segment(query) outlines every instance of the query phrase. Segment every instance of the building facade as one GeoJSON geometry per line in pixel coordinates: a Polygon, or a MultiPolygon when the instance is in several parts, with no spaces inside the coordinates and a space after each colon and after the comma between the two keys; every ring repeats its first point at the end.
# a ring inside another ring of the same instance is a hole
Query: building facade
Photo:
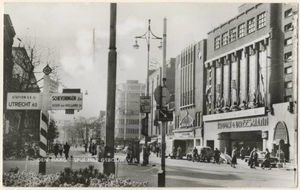
{"type": "Polygon", "coordinates": [[[115,123],[115,133],[116,145],[121,144],[125,145],[134,140],[139,140],[141,137],[141,132],[140,134],[141,126],[140,101],[140,96],[145,96],[145,84],[140,83],[136,80],[127,80],[127,83],[118,84],[116,88],[116,100],[115,123]]]}
{"type": "Polygon", "coordinates": [[[181,54],[176,57],[175,101],[175,125],[173,131],[173,139],[175,148],[181,147],[184,153],[191,147],[203,145],[203,130],[202,117],[206,110],[205,109],[204,99],[205,97],[205,78],[206,74],[205,71],[206,49],[207,40],[203,40],[195,44],[193,44],[182,50],[181,54]]]}
{"type": "Polygon", "coordinates": [[[288,83],[293,79],[291,64],[287,62],[293,47],[289,29],[285,30],[291,21],[286,10],[290,10],[290,6],[282,4],[245,4],[239,7],[239,12],[237,16],[209,32],[207,40],[207,61],[205,61],[206,83],[206,112],[203,118],[204,124],[204,144],[214,148],[218,148],[222,151],[230,152],[233,146],[253,149],[251,148],[255,147],[263,151],[267,148],[276,152],[280,149],[284,151],[286,160],[295,160],[295,145],[297,139],[294,138],[296,128],[294,111],[292,108],[295,103],[289,101],[293,100],[292,86],[288,83]]]}

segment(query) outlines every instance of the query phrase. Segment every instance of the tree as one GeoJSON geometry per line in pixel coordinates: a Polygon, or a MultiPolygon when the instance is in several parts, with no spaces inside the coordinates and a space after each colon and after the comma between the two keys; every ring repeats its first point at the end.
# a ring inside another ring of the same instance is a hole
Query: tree
{"type": "Polygon", "coordinates": [[[54,139],[58,138],[59,134],[58,128],[56,124],[56,121],[54,119],[50,119],[50,122],[48,128],[48,139],[49,143],[53,144],[54,140],[54,139]]]}

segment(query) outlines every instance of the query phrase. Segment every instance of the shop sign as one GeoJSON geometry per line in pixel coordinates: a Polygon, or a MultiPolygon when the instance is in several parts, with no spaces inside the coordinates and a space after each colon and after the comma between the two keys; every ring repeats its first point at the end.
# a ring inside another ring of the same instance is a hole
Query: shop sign
{"type": "Polygon", "coordinates": [[[268,126],[269,120],[268,122],[268,117],[263,117],[259,118],[251,118],[247,119],[237,120],[222,122],[218,122],[218,129],[227,129],[244,128],[257,127],[268,126]]]}
{"type": "Polygon", "coordinates": [[[178,133],[174,133],[174,137],[179,138],[193,138],[194,136],[194,135],[193,131],[189,132],[184,132],[178,133]]]}

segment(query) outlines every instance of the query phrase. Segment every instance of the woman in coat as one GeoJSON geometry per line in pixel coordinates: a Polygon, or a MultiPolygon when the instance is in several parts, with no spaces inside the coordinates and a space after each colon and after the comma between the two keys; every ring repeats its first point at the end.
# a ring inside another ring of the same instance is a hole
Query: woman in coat
{"type": "Polygon", "coordinates": [[[231,165],[233,168],[237,168],[235,166],[237,163],[237,149],[238,148],[234,147],[232,153],[232,158],[231,165]]]}

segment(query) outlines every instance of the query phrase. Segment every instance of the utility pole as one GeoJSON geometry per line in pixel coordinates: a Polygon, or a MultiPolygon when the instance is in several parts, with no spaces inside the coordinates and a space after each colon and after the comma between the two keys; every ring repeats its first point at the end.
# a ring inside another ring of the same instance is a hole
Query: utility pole
{"type": "Polygon", "coordinates": [[[115,174],[115,164],[112,159],[114,158],[114,144],[115,122],[115,106],[116,84],[116,74],[117,64],[116,41],[116,27],[117,7],[117,3],[111,3],[110,6],[110,40],[108,58],[108,70],[107,93],[107,102],[106,111],[107,109],[106,118],[106,142],[104,154],[105,161],[103,164],[103,170],[104,174],[109,175],[112,173],[115,174]]]}
{"type": "MultiPolygon", "coordinates": [[[[166,99],[167,101],[167,95],[166,90],[167,92],[166,81],[166,40],[167,34],[166,36],[167,24],[167,20],[168,19],[164,18],[163,29],[163,58],[162,77],[162,88],[161,93],[162,91],[161,100],[161,109],[167,109],[167,104],[166,99]]],[[[161,159],[161,170],[159,171],[158,186],[161,187],[165,187],[165,173],[166,175],[165,166],[165,152],[166,146],[165,137],[167,125],[168,121],[162,121],[162,134],[161,159]]]]}

